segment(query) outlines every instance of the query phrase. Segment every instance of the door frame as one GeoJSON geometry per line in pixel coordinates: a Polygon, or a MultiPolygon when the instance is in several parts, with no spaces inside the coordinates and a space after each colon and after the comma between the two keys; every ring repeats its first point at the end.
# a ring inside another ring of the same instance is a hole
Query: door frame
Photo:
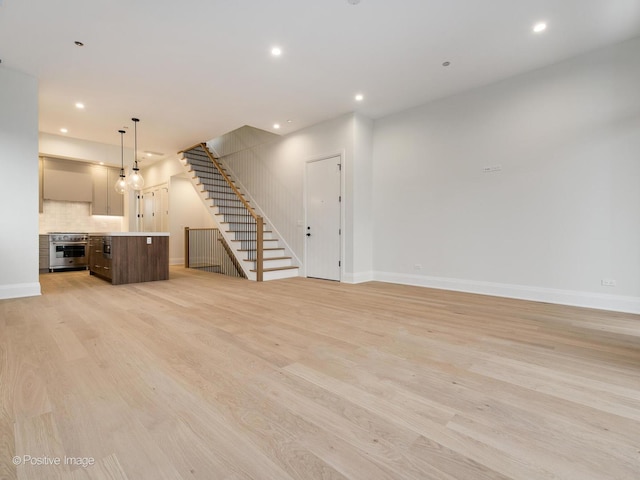
{"type": "Polygon", "coordinates": [[[324,154],[308,158],[304,163],[303,180],[303,204],[304,216],[301,235],[303,236],[303,257],[304,265],[302,271],[305,278],[307,277],[307,253],[306,226],[308,225],[307,210],[308,176],[307,171],[308,164],[329,159],[335,157],[339,157],[341,166],[340,177],[340,194],[341,198],[340,207],[340,228],[341,232],[340,239],[340,265],[339,269],[340,277],[339,283],[343,281],[345,269],[345,263],[344,252],[346,251],[345,218],[345,211],[346,199],[345,192],[346,160],[345,150],[324,154]]]}
{"type": "MultiPolygon", "coordinates": [[[[139,215],[144,215],[144,198],[140,198],[143,197],[147,191],[147,193],[164,188],[167,192],[167,200],[168,202],[169,196],[169,182],[164,182],[162,183],[146,187],[139,191],[135,192],[136,196],[137,206],[137,231],[145,231],[144,226],[144,217],[139,215]]],[[[166,220],[167,220],[166,231],[169,231],[169,216],[168,211],[166,220]]],[[[156,206],[154,200],[154,211],[156,206]]],[[[169,204],[167,203],[167,210],[168,210],[169,204]]],[[[154,225],[154,229],[158,227],[154,225]]]]}

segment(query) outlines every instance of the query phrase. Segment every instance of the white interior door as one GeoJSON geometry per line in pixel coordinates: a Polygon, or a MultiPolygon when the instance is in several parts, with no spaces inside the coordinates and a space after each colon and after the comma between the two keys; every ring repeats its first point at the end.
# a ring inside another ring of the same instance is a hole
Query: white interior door
{"type": "Polygon", "coordinates": [[[340,281],[341,243],[341,159],[339,155],[329,158],[307,163],[306,180],[306,210],[306,276],[317,278],[340,281]]]}
{"type": "Polygon", "coordinates": [[[159,221],[158,227],[158,231],[165,232],[169,231],[168,216],[169,204],[168,187],[163,185],[160,189],[160,209],[158,217],[159,221]]]}
{"type": "Polygon", "coordinates": [[[151,232],[168,231],[168,187],[164,185],[146,188],[141,197],[141,211],[142,215],[141,222],[141,230],[151,232]]]}

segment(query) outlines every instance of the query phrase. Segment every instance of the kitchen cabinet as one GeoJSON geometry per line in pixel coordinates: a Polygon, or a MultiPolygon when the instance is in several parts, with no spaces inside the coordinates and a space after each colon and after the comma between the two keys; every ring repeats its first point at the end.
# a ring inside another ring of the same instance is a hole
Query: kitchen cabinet
{"type": "Polygon", "coordinates": [[[79,162],[50,158],[43,158],[42,184],[43,188],[43,200],[50,200],[80,202],[91,202],[93,193],[91,170],[91,165],[79,162]]]}
{"type": "Polygon", "coordinates": [[[50,250],[49,235],[39,235],[39,271],[42,273],[48,272],[50,265],[50,250]]]}
{"type": "Polygon", "coordinates": [[[167,280],[169,276],[169,234],[165,232],[114,232],[110,233],[102,233],[90,234],[89,238],[90,258],[90,273],[115,285],[163,280],[167,280]]]}
{"type": "Polygon", "coordinates": [[[111,281],[113,276],[112,273],[112,261],[108,249],[104,245],[110,245],[110,237],[106,236],[98,236],[90,235],[88,243],[89,255],[89,270],[91,275],[96,275],[106,280],[111,281]]]}
{"type": "Polygon", "coordinates": [[[97,165],[92,168],[93,191],[92,206],[92,215],[101,215],[124,216],[124,202],[123,195],[116,192],[114,187],[120,173],[120,169],[97,165]]]}

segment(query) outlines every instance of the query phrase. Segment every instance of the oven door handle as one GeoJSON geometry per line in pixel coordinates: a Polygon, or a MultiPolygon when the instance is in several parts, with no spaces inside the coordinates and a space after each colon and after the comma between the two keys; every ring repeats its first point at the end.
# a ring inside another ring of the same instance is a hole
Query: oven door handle
{"type": "Polygon", "coordinates": [[[60,242],[49,242],[53,245],[87,245],[87,242],[77,242],[64,241],[60,242]]]}

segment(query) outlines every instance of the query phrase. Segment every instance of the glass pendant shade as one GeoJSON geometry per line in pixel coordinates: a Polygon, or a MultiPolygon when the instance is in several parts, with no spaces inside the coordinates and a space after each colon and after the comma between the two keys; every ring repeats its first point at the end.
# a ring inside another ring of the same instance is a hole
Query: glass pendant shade
{"type": "Polygon", "coordinates": [[[127,183],[124,174],[123,175],[124,170],[121,170],[121,174],[116,182],[114,187],[116,192],[120,194],[124,194],[127,190],[127,183]]]}
{"type": "Polygon", "coordinates": [[[139,171],[137,159],[137,124],[140,120],[137,118],[130,119],[134,122],[134,165],[132,171],[127,180],[128,186],[134,190],[138,191],[142,189],[144,185],[144,180],[139,171]]]}
{"type": "Polygon", "coordinates": [[[127,190],[127,183],[125,178],[124,169],[124,157],[123,140],[123,136],[125,132],[124,130],[119,130],[121,138],[121,166],[120,173],[119,177],[114,186],[115,191],[120,194],[124,194],[127,190]]]}
{"type": "Polygon", "coordinates": [[[144,185],[144,181],[143,177],[139,173],[139,169],[134,168],[132,173],[128,176],[127,183],[132,190],[141,190],[144,185]]]}

